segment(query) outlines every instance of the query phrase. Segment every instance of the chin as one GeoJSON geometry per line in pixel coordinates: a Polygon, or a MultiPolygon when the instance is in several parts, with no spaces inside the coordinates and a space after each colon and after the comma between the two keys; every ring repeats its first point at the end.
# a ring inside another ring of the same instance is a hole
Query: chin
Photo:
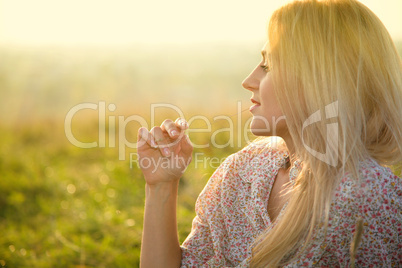
{"type": "Polygon", "coordinates": [[[253,135],[258,136],[279,136],[281,137],[283,133],[287,133],[287,127],[285,122],[283,121],[274,127],[273,126],[272,121],[271,123],[265,120],[253,120],[250,125],[250,130],[253,135]]]}
{"type": "Polygon", "coordinates": [[[256,136],[273,136],[272,133],[269,132],[265,129],[252,129],[254,128],[250,129],[252,134],[256,136]]]}

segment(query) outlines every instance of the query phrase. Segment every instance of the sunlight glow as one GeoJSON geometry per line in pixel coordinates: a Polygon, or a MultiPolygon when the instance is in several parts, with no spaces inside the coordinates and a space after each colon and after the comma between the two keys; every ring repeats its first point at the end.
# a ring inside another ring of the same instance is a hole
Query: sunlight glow
{"type": "MultiPolygon", "coordinates": [[[[267,0],[237,1],[222,0],[218,1],[209,0],[201,1],[177,0],[166,1],[160,0],[145,1],[131,0],[34,0],[0,0],[0,42],[11,44],[64,44],[68,45],[91,44],[170,43],[181,43],[223,41],[254,41],[263,39],[267,21],[271,13],[288,0],[272,1],[267,0]]],[[[361,0],[381,18],[394,39],[402,39],[402,15],[402,1],[398,0],[361,0]]]]}

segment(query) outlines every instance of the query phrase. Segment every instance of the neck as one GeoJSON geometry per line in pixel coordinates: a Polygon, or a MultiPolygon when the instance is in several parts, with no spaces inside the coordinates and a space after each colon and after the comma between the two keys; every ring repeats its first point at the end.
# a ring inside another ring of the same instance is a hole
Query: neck
{"type": "Polygon", "coordinates": [[[281,137],[284,141],[286,146],[289,153],[289,156],[290,164],[293,164],[297,159],[295,154],[295,150],[293,141],[290,135],[285,135],[281,137]]]}

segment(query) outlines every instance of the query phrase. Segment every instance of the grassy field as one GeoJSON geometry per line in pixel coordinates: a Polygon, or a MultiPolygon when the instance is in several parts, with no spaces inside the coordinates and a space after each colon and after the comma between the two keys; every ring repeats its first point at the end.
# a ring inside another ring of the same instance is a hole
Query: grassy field
{"type": "MultiPolygon", "coordinates": [[[[214,116],[226,116],[233,115],[249,106],[239,107],[237,101],[248,103],[249,94],[241,88],[241,82],[259,58],[259,47],[255,52],[232,47],[221,53],[221,48],[204,47],[197,50],[181,50],[173,47],[156,51],[152,48],[132,48],[124,50],[81,50],[10,48],[1,48],[0,82],[0,267],[137,267],[139,262],[144,200],[144,182],[141,172],[135,164],[130,162],[130,154],[135,154],[135,149],[124,147],[124,160],[118,160],[121,151],[119,135],[124,135],[124,141],[135,142],[140,122],[132,122],[120,129],[119,118],[134,115],[142,117],[151,127],[151,104],[175,105],[188,119],[197,116],[205,116],[214,123],[210,133],[190,133],[192,140],[197,144],[210,144],[208,148],[196,149],[194,153],[199,153],[205,164],[191,164],[181,181],[178,212],[178,225],[181,242],[188,235],[193,217],[195,200],[219,161],[245,145],[244,139],[239,142],[236,133],[232,140],[232,145],[220,150],[211,144],[212,130],[231,126],[224,120],[213,120],[214,116]],[[64,122],[70,108],[83,103],[92,103],[98,106],[97,110],[82,110],[74,115],[71,128],[74,136],[82,142],[99,141],[99,104],[103,101],[116,107],[114,111],[107,109],[105,114],[106,142],[105,148],[82,149],[71,144],[66,136],[64,122]],[[115,147],[110,142],[108,133],[113,119],[116,123],[115,147]],[[235,66],[233,62],[243,62],[244,66],[235,66]],[[216,157],[215,162],[210,164],[210,157],[216,157]]],[[[166,118],[175,118],[180,115],[171,109],[158,107],[153,118],[156,125],[166,118]]],[[[230,139],[228,132],[215,135],[214,142],[225,145],[230,139]]],[[[235,126],[244,125],[249,113],[243,113],[242,122],[238,122],[238,116],[232,117],[235,126]]],[[[194,120],[191,127],[204,129],[206,125],[203,120],[194,120]]]]}
{"type": "MultiPolygon", "coordinates": [[[[190,230],[193,217],[195,200],[216,167],[217,163],[246,144],[246,138],[238,128],[243,129],[250,114],[245,112],[239,118],[236,114],[249,106],[250,94],[241,89],[240,83],[259,60],[260,44],[246,49],[228,46],[206,46],[184,50],[172,47],[158,50],[151,48],[132,48],[123,51],[117,50],[102,51],[84,50],[75,51],[50,48],[43,50],[20,48],[1,48],[0,53],[0,157],[0,267],[137,267],[139,262],[144,200],[144,182],[140,171],[135,164],[130,165],[130,154],[135,156],[135,149],[125,148],[124,160],[119,160],[121,150],[118,135],[123,133],[128,142],[134,142],[140,122],[132,122],[119,130],[119,117],[126,118],[130,115],[141,116],[150,127],[152,111],[151,105],[161,103],[175,105],[189,118],[204,116],[213,123],[209,132],[191,133],[190,137],[195,144],[205,144],[210,146],[195,149],[194,154],[199,154],[205,164],[192,163],[181,180],[179,193],[178,214],[180,241],[184,240],[190,230]],[[66,137],[64,121],[69,109],[81,103],[91,103],[97,106],[97,110],[82,110],[72,118],[72,132],[78,140],[88,142],[99,141],[99,110],[101,101],[117,106],[115,110],[107,109],[105,113],[106,144],[104,148],[97,147],[85,149],[74,146],[66,137]],[[114,147],[109,138],[109,131],[114,121],[117,128],[114,147]],[[212,137],[212,131],[231,127],[235,133],[232,138],[227,131],[212,137]],[[233,125],[215,116],[232,116],[233,125]],[[213,145],[212,141],[221,144],[232,143],[222,149],[213,145]]],[[[154,123],[158,125],[166,117],[174,118],[178,116],[176,111],[164,109],[156,111],[154,123]]],[[[192,128],[205,129],[206,123],[200,119],[193,122],[192,128]]]]}
{"type": "MultiPolygon", "coordinates": [[[[140,171],[134,164],[131,168],[129,161],[117,161],[117,149],[104,148],[82,149],[69,144],[64,135],[63,129],[52,120],[25,126],[1,128],[0,151],[1,188],[0,203],[0,264],[11,267],[138,267],[144,200],[144,182],[140,171]]],[[[193,162],[181,181],[178,212],[180,241],[186,237],[191,227],[191,221],[194,216],[194,203],[198,194],[213,171],[213,167],[195,167],[193,162]]],[[[223,158],[237,149],[233,148],[226,150],[212,150],[198,150],[194,152],[204,153],[203,157],[217,156],[223,158]]],[[[98,128],[93,128],[94,134],[98,128]]]]}

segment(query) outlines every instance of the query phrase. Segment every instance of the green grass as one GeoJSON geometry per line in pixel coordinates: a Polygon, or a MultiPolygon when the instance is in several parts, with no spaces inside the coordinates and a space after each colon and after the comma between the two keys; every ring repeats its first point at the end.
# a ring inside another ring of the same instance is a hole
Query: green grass
{"type": "MultiPolygon", "coordinates": [[[[0,189],[0,228],[1,232],[0,245],[0,266],[13,267],[137,267],[139,262],[144,200],[144,182],[141,172],[136,166],[130,167],[129,160],[119,162],[117,148],[103,148],[83,149],[75,147],[68,142],[64,134],[62,125],[52,121],[37,123],[0,127],[0,168],[1,172],[0,189]]],[[[179,191],[178,224],[181,243],[189,233],[194,213],[195,200],[213,171],[212,167],[195,167],[192,163],[181,181],[179,191]]],[[[203,151],[208,156],[216,156],[223,158],[238,149],[219,150],[211,148],[207,150],[196,150],[195,152],[203,151]]],[[[87,128],[88,135],[96,132],[97,128],[93,127],[92,132],[87,128]]]]}
{"type": "Polygon", "coordinates": [[[0,244],[0,256],[9,267],[73,267],[77,265],[100,267],[134,264],[138,263],[138,255],[141,231],[142,181],[134,179],[128,168],[115,162],[108,162],[111,157],[99,150],[82,150],[68,145],[60,134],[53,132],[49,125],[21,127],[17,130],[2,129],[1,160],[2,179],[1,184],[0,213],[2,236],[0,244]]]}

